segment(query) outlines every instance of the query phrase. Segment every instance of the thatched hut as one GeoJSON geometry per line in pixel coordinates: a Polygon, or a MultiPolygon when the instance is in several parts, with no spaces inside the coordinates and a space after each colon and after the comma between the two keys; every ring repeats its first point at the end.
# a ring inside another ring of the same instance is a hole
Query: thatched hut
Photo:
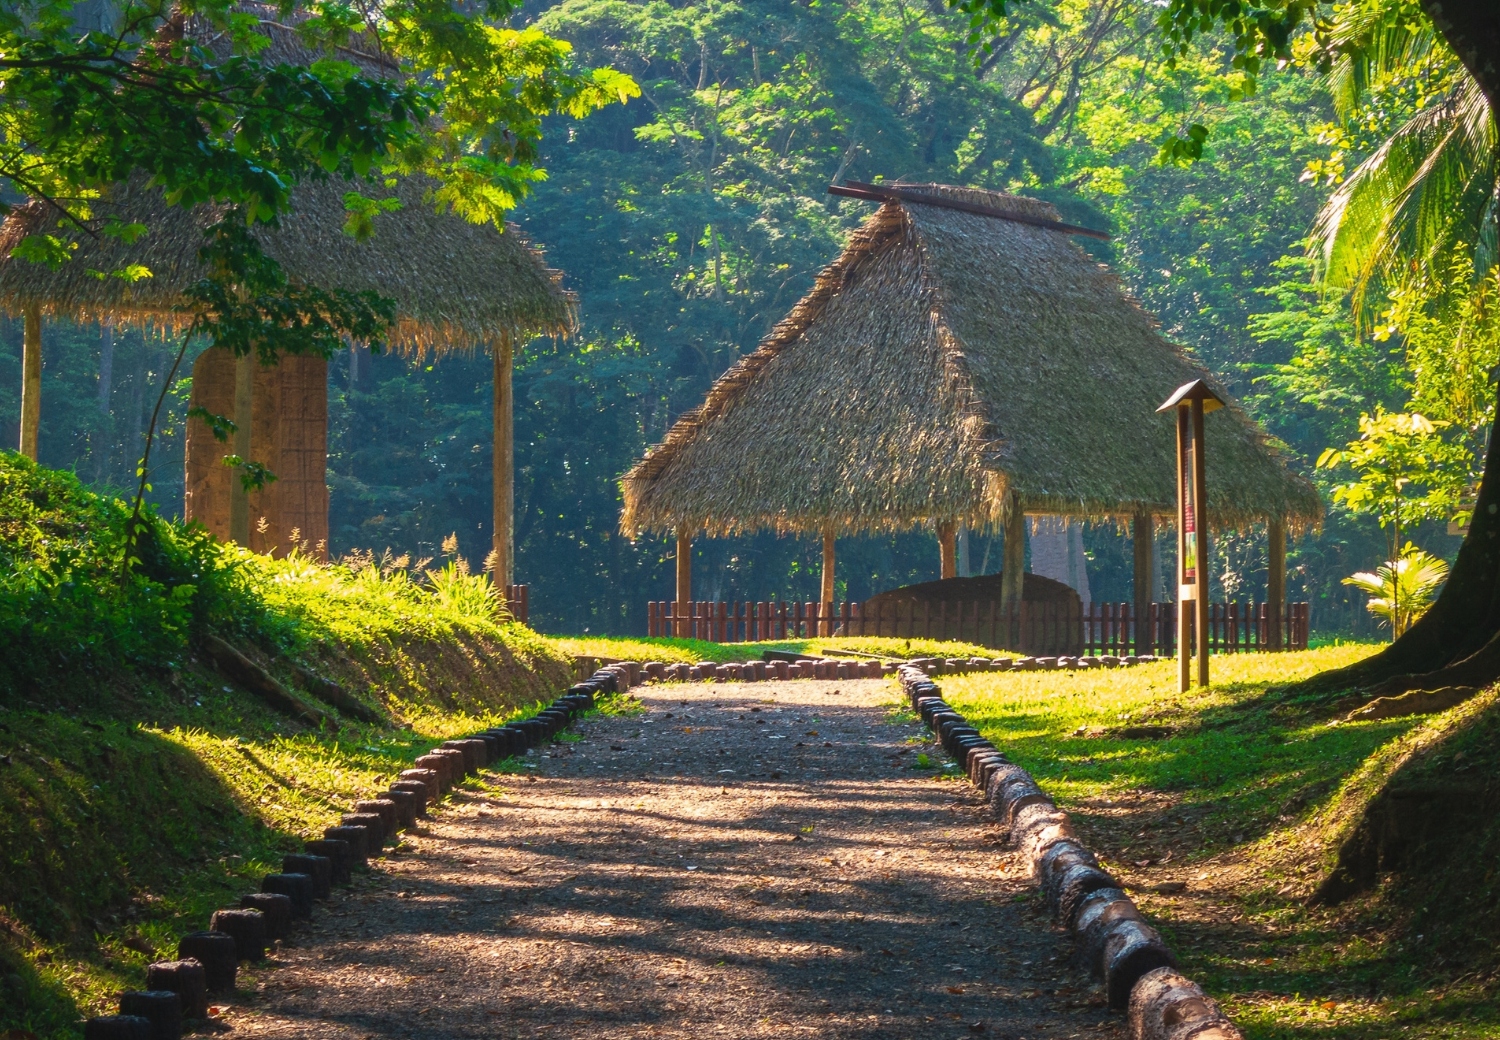
{"type": "MultiPolygon", "coordinates": [[[[1124,293],[1115,274],[1079,249],[1049,203],[1000,193],[941,185],[911,184],[856,192],[883,202],[806,295],[759,346],[716,381],[703,404],[688,412],[623,479],[623,532],[676,531],[679,541],[679,600],[688,600],[687,539],[695,532],[724,535],[763,529],[824,537],[824,601],[832,600],[833,537],[840,533],[894,531],[930,524],[940,536],[943,578],[953,576],[953,532],[960,526],[1005,529],[1008,600],[1019,601],[1025,513],[1135,521],[1138,574],[1143,546],[1148,574],[1152,522],[1175,514],[1174,423],[1155,414],[1159,403],[1181,384],[1210,375],[1159,332],[1157,322],[1124,293]]],[[[1233,403],[1208,419],[1208,520],[1219,527],[1267,523],[1273,535],[1318,522],[1323,507],[1312,484],[1287,470],[1274,445],[1233,403]]]]}
{"type": "MultiPolygon", "coordinates": [[[[452,213],[439,213],[427,198],[433,184],[415,176],[402,180],[392,194],[379,187],[336,181],[303,183],[293,191],[293,208],[274,229],[257,229],[263,247],[295,281],[351,291],[372,290],[397,301],[397,320],[389,342],[398,350],[421,356],[488,347],[494,360],[493,561],[498,584],[512,580],[514,471],[512,367],[514,343],[540,335],[567,335],[576,325],[576,299],[516,226],[475,225],[452,213]],[[400,198],[401,209],[376,218],[377,235],[362,243],[344,233],[344,194],[351,190],[400,198]]],[[[191,321],[182,292],[205,273],[198,259],[205,228],[221,214],[213,205],[187,211],[167,206],[160,193],[137,181],[115,186],[91,207],[99,220],[111,213],[152,230],[133,244],[55,227],[55,210],[37,201],[17,208],[0,228],[0,306],[25,315],[21,449],[35,459],[39,412],[41,316],[182,328],[191,321]],[[75,243],[72,261],[55,270],[9,258],[26,234],[56,229],[75,243]],[[152,276],[135,282],[96,275],[139,264],[152,276]]],[[[185,514],[228,538],[231,512],[240,513],[238,539],[260,552],[289,548],[292,530],[310,547],[325,543],[328,530],[326,472],[326,364],[306,357],[261,372],[211,349],[194,366],[194,404],[237,419],[237,444],[221,445],[199,419],[189,421],[185,514]],[[230,452],[262,463],[279,476],[266,490],[244,497],[220,460],[230,452]]],[[[248,1],[237,10],[260,18],[256,29],[268,40],[262,60],[305,65],[319,59],[276,6],[248,1]]],[[[394,78],[403,74],[373,41],[354,39],[335,54],[371,77],[394,78]]],[[[205,19],[189,18],[184,31],[223,57],[230,53],[229,38],[205,19]]]]}
{"type": "MultiPolygon", "coordinates": [[[[293,192],[293,210],[275,227],[256,230],[264,248],[297,281],[354,291],[373,290],[398,302],[390,345],[405,352],[429,355],[491,346],[496,366],[495,539],[501,580],[508,579],[511,511],[510,378],[512,344],[538,334],[567,334],[574,324],[575,301],[518,228],[476,225],[452,214],[438,214],[424,198],[427,185],[412,177],[395,188],[403,208],[377,218],[377,234],[363,243],[344,233],[344,181],[302,184],[293,192]]],[[[144,224],[152,230],[133,243],[71,232],[77,247],[72,260],[57,269],[9,258],[12,249],[27,233],[59,231],[54,214],[40,201],[17,208],[0,232],[0,306],[29,314],[183,328],[192,318],[182,293],[205,273],[198,256],[205,228],[220,216],[213,205],[186,211],[168,207],[158,191],[133,183],[116,187],[94,206],[96,214],[144,224]],[[89,273],[121,269],[142,264],[152,275],[134,282],[89,273]]],[[[230,537],[231,472],[219,462],[231,451],[263,463],[279,478],[250,497],[248,545],[262,552],[288,548],[293,528],[311,546],[327,539],[326,440],[326,365],[321,359],[299,358],[254,373],[252,422],[239,424],[252,438],[240,449],[215,441],[202,420],[189,422],[185,513],[222,537],[230,537]]],[[[203,353],[194,366],[194,403],[218,414],[238,416],[235,400],[236,361],[217,348],[203,353]]]]}

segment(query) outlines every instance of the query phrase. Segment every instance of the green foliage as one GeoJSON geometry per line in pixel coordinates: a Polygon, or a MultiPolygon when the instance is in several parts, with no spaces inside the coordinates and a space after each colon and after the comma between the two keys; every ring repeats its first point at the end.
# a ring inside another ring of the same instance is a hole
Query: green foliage
{"type": "Polygon", "coordinates": [[[238,568],[224,558],[222,551],[201,529],[183,528],[146,513],[141,524],[140,564],[123,583],[117,579],[130,513],[123,503],[86,492],[73,475],[39,468],[15,453],[0,455],[0,639],[24,651],[0,656],[0,689],[9,697],[58,675],[74,674],[80,686],[117,665],[166,665],[180,657],[191,634],[209,624],[256,624],[260,613],[249,596],[238,568]]]}
{"type": "Polygon", "coordinates": [[[1358,572],[1345,579],[1345,583],[1367,593],[1371,597],[1366,608],[1390,627],[1393,639],[1399,638],[1429,608],[1448,575],[1448,564],[1408,542],[1403,548],[1399,557],[1380,565],[1375,572],[1358,572]]]}
{"type": "Polygon", "coordinates": [[[1418,413],[1390,413],[1378,408],[1373,415],[1360,415],[1360,436],[1342,449],[1327,448],[1318,459],[1318,467],[1330,469],[1346,464],[1357,473],[1357,480],[1334,487],[1334,500],[1354,512],[1376,515],[1381,527],[1392,527],[1392,558],[1401,544],[1402,526],[1426,519],[1446,519],[1459,517],[1463,502],[1477,481],[1473,454],[1465,446],[1445,441],[1438,431],[1450,425],[1446,420],[1433,421],[1418,413]],[[1422,494],[1408,498],[1410,488],[1422,488],[1422,494]]]}
{"type": "Polygon", "coordinates": [[[1339,55],[1330,78],[1339,121],[1327,131],[1334,148],[1329,162],[1308,171],[1336,186],[1319,216],[1315,233],[1328,285],[1352,292],[1355,314],[1366,322],[1380,311],[1385,291],[1398,290],[1406,280],[1468,263],[1472,274],[1488,272],[1497,262],[1494,197],[1500,181],[1500,160],[1494,120],[1483,93],[1433,28],[1416,0],[1362,0],[1340,8],[1331,40],[1339,55]],[[1344,156],[1362,145],[1370,154],[1345,176],[1344,156]]]}

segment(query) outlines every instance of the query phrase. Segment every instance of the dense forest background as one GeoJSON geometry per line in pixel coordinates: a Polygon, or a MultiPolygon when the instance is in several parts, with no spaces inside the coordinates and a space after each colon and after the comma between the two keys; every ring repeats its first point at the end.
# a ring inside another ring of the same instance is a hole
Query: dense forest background
{"type": "MultiPolygon", "coordinates": [[[[625,540],[617,533],[619,475],[795,302],[872,206],[825,195],[831,180],[904,177],[1008,190],[1052,200],[1067,220],[1111,231],[1111,243],[1088,243],[1175,338],[1216,372],[1314,480],[1332,479],[1312,464],[1323,450],[1356,437],[1361,411],[1406,406],[1414,377],[1405,327],[1356,333],[1344,303],[1313,290],[1304,242],[1332,183],[1415,98],[1382,97],[1386,112],[1357,126],[1336,122],[1324,83],[1310,71],[1269,74],[1251,96],[1212,37],[1169,67],[1154,28],[1157,7],[1139,0],[1072,0],[1021,6],[977,67],[966,44],[967,21],[934,2],[648,2],[566,0],[529,6],[522,17],[572,42],[585,64],[614,64],[642,85],[643,98],[577,122],[557,120],[547,134],[543,164],[550,174],[516,216],[582,299],[582,332],[571,340],[532,342],[517,360],[517,580],[532,584],[532,623],[546,631],[643,632],[646,598],[669,598],[673,571],[666,539],[625,540]],[[1209,132],[1198,162],[1160,158],[1195,124],[1209,132]]],[[[330,364],[332,547],[433,557],[451,532],[469,560],[483,559],[490,539],[490,362],[484,357],[354,359],[352,352],[330,364]]],[[[40,458],[100,486],[123,487],[133,472],[149,410],[171,357],[154,330],[47,324],[40,458]]],[[[1317,632],[1370,635],[1363,599],[1340,580],[1387,557],[1386,539],[1373,520],[1333,507],[1322,531],[1292,544],[1288,596],[1311,600],[1317,632]]],[[[696,542],[695,593],[702,598],[815,598],[818,545],[766,536],[696,542]]],[[[937,547],[931,531],[846,540],[839,545],[840,599],[937,576],[937,547]]],[[[1221,532],[1213,572],[1221,594],[1258,599],[1265,588],[1264,531],[1221,532]]],[[[1085,531],[1094,599],[1128,599],[1131,556],[1126,532],[1104,522],[1085,531]]],[[[152,487],[163,513],[179,513],[185,381],[178,383],[152,487]]],[[[0,425],[13,431],[18,420],[20,323],[0,323],[0,425]]],[[[969,543],[973,571],[998,569],[999,540],[975,531],[969,543]]],[[[1422,547],[1450,558],[1459,542],[1437,521],[1413,532],[1422,547]]],[[[766,443],[756,450],[792,454],[799,445],[766,443]]]]}

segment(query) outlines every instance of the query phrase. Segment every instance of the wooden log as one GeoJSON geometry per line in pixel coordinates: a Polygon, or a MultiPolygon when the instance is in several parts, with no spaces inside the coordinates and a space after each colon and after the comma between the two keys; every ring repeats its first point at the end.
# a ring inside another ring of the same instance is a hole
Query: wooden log
{"type": "Polygon", "coordinates": [[[348,716],[370,723],[383,723],[387,720],[384,715],[361,702],[337,683],[325,678],[299,662],[293,661],[291,665],[304,689],[348,716]]]}
{"type": "Polygon", "coordinates": [[[334,731],[339,728],[334,718],[294,697],[281,683],[223,639],[211,633],[206,633],[202,638],[202,644],[207,655],[221,672],[279,712],[315,727],[326,725],[334,731]]]}

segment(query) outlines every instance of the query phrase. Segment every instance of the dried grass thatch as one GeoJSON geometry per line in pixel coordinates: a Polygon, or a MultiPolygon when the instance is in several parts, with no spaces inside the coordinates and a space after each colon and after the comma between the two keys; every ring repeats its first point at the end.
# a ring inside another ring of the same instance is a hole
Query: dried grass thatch
{"type": "MultiPolygon", "coordinates": [[[[293,189],[293,212],[282,217],[278,227],[256,230],[267,253],[279,261],[292,279],[329,288],[373,290],[397,301],[397,321],[391,336],[392,346],[418,353],[472,348],[506,334],[521,340],[535,334],[566,334],[572,330],[577,302],[561,285],[561,273],[547,268],[540,252],[511,224],[502,235],[494,226],[472,224],[457,215],[436,213],[424,197],[428,184],[408,177],[391,193],[401,199],[402,209],[377,216],[375,236],[361,243],[345,233],[343,195],[357,186],[343,181],[310,182],[293,189]]],[[[132,244],[58,226],[55,209],[37,200],[17,208],[0,229],[0,306],[15,311],[34,304],[50,315],[79,319],[182,326],[190,320],[182,293],[206,272],[197,255],[205,242],[203,230],[219,218],[219,207],[201,206],[191,211],[168,206],[160,192],[134,181],[113,188],[93,206],[95,214],[144,224],[151,230],[132,244]],[[11,250],[29,233],[64,234],[78,245],[71,261],[54,270],[40,264],[10,258],[11,250]],[[139,263],[152,275],[135,282],[94,273],[117,271],[139,263]]]]}
{"type": "MultiPolygon", "coordinates": [[[[1101,517],[1175,514],[1175,423],[1154,409],[1179,385],[1201,376],[1228,400],[1218,383],[1157,331],[1157,323],[1124,294],[1116,276],[1059,232],[991,216],[895,200],[884,203],[771,335],[716,382],[702,405],[682,417],[657,446],[623,478],[622,529],[628,534],[685,527],[720,535],[767,528],[782,532],[890,531],[942,519],[982,528],[1000,523],[1014,505],[1029,513],[1101,517]]],[[[1281,517],[1295,529],[1318,523],[1323,506],[1312,484],[1289,471],[1264,433],[1233,403],[1206,419],[1209,522],[1224,527],[1281,517]]],[[[999,193],[939,185],[902,185],[1016,214],[1056,219],[1050,204],[999,193]]]]}
{"type": "MultiPolygon", "coordinates": [[[[576,322],[576,298],[562,287],[562,273],[548,268],[542,255],[515,225],[507,223],[504,234],[490,224],[476,225],[452,213],[439,213],[426,198],[434,183],[411,176],[390,192],[379,186],[336,180],[306,182],[293,189],[293,212],[282,217],[278,227],[257,230],[264,249],[298,282],[354,291],[373,290],[397,301],[397,322],[390,338],[394,347],[419,354],[473,348],[507,334],[513,339],[571,333],[576,322]],[[398,197],[403,208],[376,217],[376,236],[362,243],[344,233],[344,195],[354,189],[369,197],[398,197]]],[[[196,255],[204,243],[203,230],[219,218],[222,209],[204,205],[190,211],[168,206],[161,194],[138,179],[111,188],[93,208],[97,219],[112,214],[126,222],[145,224],[151,231],[132,245],[58,226],[55,209],[37,200],[18,208],[0,228],[0,307],[15,310],[36,304],[47,314],[85,320],[105,319],[179,327],[191,320],[181,294],[205,272],[196,255]],[[72,261],[57,270],[10,259],[11,251],[27,234],[64,233],[78,245],[72,261]],[[133,283],[92,273],[118,271],[137,264],[149,269],[153,277],[133,283]]],[[[269,40],[259,59],[306,66],[318,58],[272,4],[244,3],[235,8],[258,18],[258,30],[269,40]]],[[[393,78],[402,74],[372,35],[356,35],[331,55],[356,65],[366,77],[393,78]]],[[[184,32],[223,57],[230,53],[229,40],[205,19],[189,18],[184,32]]]]}

